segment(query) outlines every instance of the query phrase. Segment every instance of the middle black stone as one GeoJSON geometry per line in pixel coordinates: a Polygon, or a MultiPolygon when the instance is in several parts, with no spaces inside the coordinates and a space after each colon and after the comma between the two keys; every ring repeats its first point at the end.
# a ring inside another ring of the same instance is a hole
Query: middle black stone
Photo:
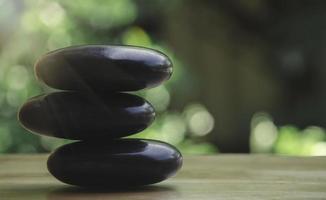
{"type": "Polygon", "coordinates": [[[93,140],[118,138],[134,134],[143,130],[151,124],[155,117],[155,112],[151,104],[142,98],[131,94],[119,93],[101,94],[73,92],[58,92],[50,94],[38,96],[31,99],[22,106],[19,113],[19,119],[23,126],[33,132],[49,136],[61,138],[81,140],[93,140]]]}

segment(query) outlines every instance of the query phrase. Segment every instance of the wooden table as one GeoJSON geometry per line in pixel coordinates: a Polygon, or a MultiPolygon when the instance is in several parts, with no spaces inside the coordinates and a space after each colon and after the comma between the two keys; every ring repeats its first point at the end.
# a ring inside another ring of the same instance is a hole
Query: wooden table
{"type": "Polygon", "coordinates": [[[228,155],[185,157],[183,168],[175,177],[161,183],[151,186],[134,189],[116,191],[104,190],[90,190],[78,188],[66,185],[59,182],[48,174],[45,165],[47,155],[0,155],[0,200],[14,200],[18,199],[31,200],[45,199],[56,200],[74,200],[78,199],[85,200],[115,199],[128,200],[141,200],[146,199],[157,200],[161,199],[166,200],[178,199],[183,200],[193,200],[220,199],[227,200],[248,199],[252,200],[257,199],[288,199],[297,200],[326,199],[326,157],[301,158],[268,156],[258,155],[228,155]]]}

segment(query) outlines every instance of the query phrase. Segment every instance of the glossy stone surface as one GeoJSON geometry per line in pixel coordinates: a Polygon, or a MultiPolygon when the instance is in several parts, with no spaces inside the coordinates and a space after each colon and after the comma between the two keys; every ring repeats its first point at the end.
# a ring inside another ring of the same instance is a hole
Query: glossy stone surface
{"type": "Polygon", "coordinates": [[[80,186],[94,186],[117,187],[139,186],[156,183],[162,181],[175,174],[182,164],[182,156],[178,150],[169,144],[153,140],[135,139],[121,139],[110,141],[97,141],[89,142],[85,141],[68,144],[57,149],[48,159],[48,169],[52,175],[61,181],[68,184],[80,186]]]}
{"type": "Polygon", "coordinates": [[[55,137],[80,140],[85,139],[90,139],[92,140],[117,138],[133,134],[141,131],[151,124],[155,117],[155,112],[153,108],[147,101],[140,97],[134,95],[121,93],[101,95],[97,94],[87,94],[76,92],[58,92],[39,96],[33,98],[28,101],[20,108],[18,116],[21,123],[25,128],[33,132],[55,137]]]}
{"type": "Polygon", "coordinates": [[[134,91],[146,88],[154,87],[160,84],[171,76],[172,70],[172,62],[163,54],[154,50],[144,48],[128,46],[87,45],[85,46],[70,47],[50,52],[39,59],[35,66],[35,71],[37,78],[49,86],[57,89],[68,90],[103,91],[134,91]]]}

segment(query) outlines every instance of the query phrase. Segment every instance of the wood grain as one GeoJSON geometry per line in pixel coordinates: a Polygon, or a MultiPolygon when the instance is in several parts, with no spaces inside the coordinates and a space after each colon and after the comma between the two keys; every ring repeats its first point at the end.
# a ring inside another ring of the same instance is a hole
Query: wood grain
{"type": "Polygon", "coordinates": [[[304,158],[290,157],[283,157],[260,155],[228,155],[185,157],[184,162],[184,166],[180,172],[174,177],[156,185],[139,188],[121,190],[99,189],[83,189],[69,186],[59,182],[48,174],[45,166],[47,155],[0,155],[0,200],[13,200],[22,199],[26,200],[61,199],[65,200],[88,199],[102,199],[141,200],[146,199],[161,200],[210,200],[265,199],[291,199],[295,200],[302,199],[326,199],[326,157],[308,157],[304,158]]]}

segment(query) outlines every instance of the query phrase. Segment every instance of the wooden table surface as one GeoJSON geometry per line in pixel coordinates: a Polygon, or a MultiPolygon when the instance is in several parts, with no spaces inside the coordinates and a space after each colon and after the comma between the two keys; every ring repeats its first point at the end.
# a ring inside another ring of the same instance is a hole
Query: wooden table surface
{"type": "Polygon", "coordinates": [[[183,169],[174,177],[161,183],[151,186],[134,189],[116,191],[104,190],[90,190],[69,186],[59,182],[48,174],[45,166],[47,155],[0,155],[0,200],[14,200],[18,199],[31,200],[45,199],[56,200],[74,200],[78,199],[85,200],[115,199],[128,200],[141,200],[145,199],[158,200],[172,200],[176,199],[183,200],[192,200],[220,199],[227,200],[248,199],[252,200],[257,199],[288,199],[297,200],[326,199],[326,157],[319,157],[301,158],[255,155],[228,155],[185,157],[183,169]]]}

